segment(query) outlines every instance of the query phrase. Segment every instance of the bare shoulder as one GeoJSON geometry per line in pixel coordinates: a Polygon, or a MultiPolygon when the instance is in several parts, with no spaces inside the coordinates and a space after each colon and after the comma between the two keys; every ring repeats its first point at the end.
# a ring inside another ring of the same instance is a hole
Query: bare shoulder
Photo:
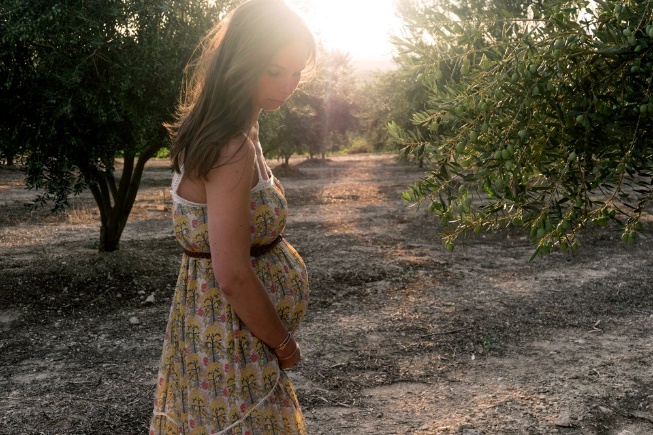
{"type": "Polygon", "coordinates": [[[249,138],[243,135],[239,135],[231,139],[222,147],[218,161],[218,167],[220,166],[243,162],[249,162],[255,155],[255,145],[249,138]]]}
{"type": "Polygon", "coordinates": [[[255,163],[256,153],[255,146],[251,140],[244,136],[239,136],[232,139],[225,143],[221,149],[217,164],[211,169],[207,175],[207,181],[205,185],[207,191],[211,190],[213,186],[221,186],[233,188],[243,183],[247,186],[250,186],[255,169],[255,163]]]}

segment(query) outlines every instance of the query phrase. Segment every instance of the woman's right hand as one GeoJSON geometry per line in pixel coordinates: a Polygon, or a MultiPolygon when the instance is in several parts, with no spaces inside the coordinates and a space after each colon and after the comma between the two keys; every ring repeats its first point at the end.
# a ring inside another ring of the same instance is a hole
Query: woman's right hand
{"type": "Polygon", "coordinates": [[[298,343],[295,340],[292,336],[287,346],[283,350],[275,351],[275,355],[277,356],[279,363],[280,368],[284,370],[290,369],[296,366],[300,362],[301,358],[301,350],[298,343]]]}

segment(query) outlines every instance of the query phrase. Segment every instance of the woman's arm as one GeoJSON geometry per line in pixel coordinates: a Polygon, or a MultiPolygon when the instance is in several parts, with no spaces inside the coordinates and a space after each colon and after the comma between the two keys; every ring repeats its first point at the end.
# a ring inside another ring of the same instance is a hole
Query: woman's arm
{"type": "MultiPolygon", "coordinates": [[[[282,343],[288,333],[281,321],[273,304],[266,290],[256,275],[250,261],[250,193],[256,172],[255,165],[255,149],[253,143],[248,140],[244,143],[239,139],[234,139],[222,149],[218,165],[210,171],[205,185],[207,200],[209,238],[214,274],[222,292],[238,316],[255,336],[272,348],[282,343]]],[[[301,358],[297,343],[292,339],[282,351],[276,352],[282,369],[293,367],[301,358]]]]}

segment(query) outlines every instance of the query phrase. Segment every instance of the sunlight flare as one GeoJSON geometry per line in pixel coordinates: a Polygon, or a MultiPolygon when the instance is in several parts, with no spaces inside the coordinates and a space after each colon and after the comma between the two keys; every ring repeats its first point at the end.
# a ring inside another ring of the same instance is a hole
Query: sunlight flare
{"type": "Polygon", "coordinates": [[[328,49],[349,52],[354,59],[374,58],[390,58],[392,53],[392,46],[389,41],[390,34],[397,34],[400,27],[400,22],[395,11],[393,0],[288,0],[288,2],[298,9],[318,38],[328,49]]]}

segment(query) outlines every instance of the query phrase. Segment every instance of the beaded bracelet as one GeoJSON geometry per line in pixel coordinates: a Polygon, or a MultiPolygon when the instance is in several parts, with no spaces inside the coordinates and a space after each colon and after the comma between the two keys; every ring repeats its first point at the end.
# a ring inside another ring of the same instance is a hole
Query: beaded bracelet
{"type": "Polygon", "coordinates": [[[290,332],[289,331],[287,335],[284,339],[279,345],[274,348],[274,351],[280,351],[284,350],[290,341],[292,336],[290,332]]]}

